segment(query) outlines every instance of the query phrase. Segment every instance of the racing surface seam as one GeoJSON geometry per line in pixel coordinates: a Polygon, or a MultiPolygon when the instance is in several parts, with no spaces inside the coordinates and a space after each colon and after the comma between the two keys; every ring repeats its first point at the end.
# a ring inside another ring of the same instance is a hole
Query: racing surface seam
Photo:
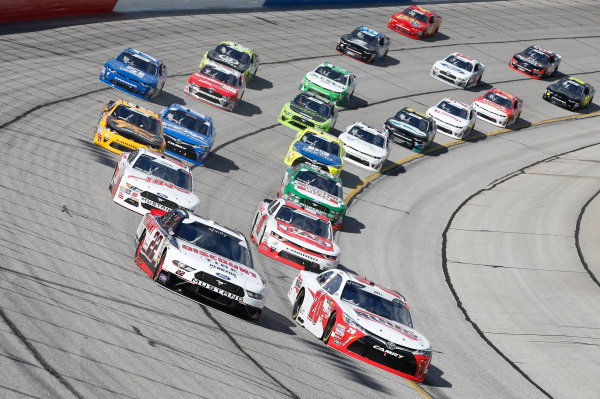
{"type": "Polygon", "coordinates": [[[589,267],[586,261],[580,246],[580,229],[584,214],[588,206],[600,193],[600,188],[585,204],[582,208],[578,216],[575,232],[575,243],[578,255],[583,266],[586,271],[592,280],[596,285],[600,287],[600,283],[599,281],[589,267]]]}
{"type": "Polygon", "coordinates": [[[42,367],[71,392],[76,398],[84,399],[84,396],[79,393],[71,384],[48,363],[41,354],[29,341],[19,329],[6,314],[2,308],[0,308],[0,316],[31,354],[32,354],[42,367]]]}

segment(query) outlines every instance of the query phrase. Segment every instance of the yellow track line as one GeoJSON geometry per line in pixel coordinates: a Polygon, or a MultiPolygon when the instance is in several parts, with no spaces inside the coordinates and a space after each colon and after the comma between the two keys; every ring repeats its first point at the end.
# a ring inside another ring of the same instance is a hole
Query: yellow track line
{"type": "Polygon", "coordinates": [[[499,134],[523,129],[528,127],[535,126],[573,119],[581,119],[600,115],[600,111],[590,113],[573,115],[551,119],[518,125],[508,128],[502,129],[488,133],[484,133],[472,136],[470,135],[463,140],[456,140],[442,145],[437,144],[428,148],[422,153],[415,153],[405,158],[387,165],[382,168],[380,172],[375,172],[363,180],[353,189],[346,195],[344,199],[346,203],[349,203],[351,199],[357,195],[366,185],[378,177],[383,173],[412,160],[433,152],[437,151],[441,148],[446,147],[446,148],[466,142],[481,138],[483,136],[491,136],[499,134]]]}

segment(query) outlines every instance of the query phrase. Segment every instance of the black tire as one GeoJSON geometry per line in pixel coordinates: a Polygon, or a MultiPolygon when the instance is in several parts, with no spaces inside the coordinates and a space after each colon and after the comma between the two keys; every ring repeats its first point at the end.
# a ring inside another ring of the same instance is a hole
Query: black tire
{"type": "Polygon", "coordinates": [[[292,320],[296,320],[299,314],[301,307],[302,303],[304,300],[304,293],[305,293],[304,289],[301,289],[301,290],[298,294],[294,303],[292,313],[292,320]]]}
{"type": "Polygon", "coordinates": [[[336,314],[337,313],[333,312],[330,317],[326,326],[323,332],[321,339],[325,344],[328,344],[334,325],[336,321],[336,314]]]}
{"type": "Polygon", "coordinates": [[[386,50],[381,59],[382,62],[386,57],[388,53],[388,50],[386,50]]]}
{"type": "Polygon", "coordinates": [[[586,108],[589,108],[591,105],[594,97],[592,96],[586,106],[586,108]]]}
{"type": "Polygon", "coordinates": [[[266,220],[263,224],[260,235],[260,238],[258,240],[259,247],[263,240],[266,228],[266,224],[265,226],[266,220]]]}
{"type": "Polygon", "coordinates": [[[162,254],[159,262],[158,263],[157,267],[155,270],[153,278],[154,281],[157,281],[163,266],[166,256],[166,249],[162,254]]]}
{"type": "Polygon", "coordinates": [[[144,242],[146,232],[144,231],[142,234],[137,247],[134,259],[137,260],[141,251],[143,242],[144,242]]]}

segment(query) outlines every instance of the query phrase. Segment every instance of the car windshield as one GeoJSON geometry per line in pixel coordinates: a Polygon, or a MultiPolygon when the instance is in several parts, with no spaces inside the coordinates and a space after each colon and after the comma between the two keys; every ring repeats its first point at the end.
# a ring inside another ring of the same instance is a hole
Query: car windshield
{"type": "Polygon", "coordinates": [[[139,111],[134,108],[121,104],[114,109],[110,116],[114,119],[122,120],[128,123],[139,127],[154,134],[159,134],[161,129],[161,124],[160,120],[152,116],[139,111]]]}
{"type": "Polygon", "coordinates": [[[396,114],[394,118],[398,120],[408,124],[424,132],[428,131],[429,127],[429,121],[423,118],[418,115],[405,111],[401,110],[396,114]]]}
{"type": "Polygon", "coordinates": [[[276,214],[275,218],[283,222],[299,228],[305,231],[327,239],[331,239],[332,230],[331,229],[331,225],[323,219],[308,214],[304,211],[296,209],[286,205],[283,205],[276,214]]]}
{"type": "Polygon", "coordinates": [[[383,148],[385,145],[385,139],[382,135],[375,134],[362,128],[358,126],[355,126],[347,133],[361,140],[366,142],[383,148]]]}
{"type": "Polygon", "coordinates": [[[126,51],[117,56],[117,60],[126,64],[134,68],[144,72],[151,75],[156,76],[158,72],[158,67],[155,63],[150,61],[130,52],[126,51]]]}
{"type": "Polygon", "coordinates": [[[319,66],[314,72],[344,85],[348,85],[348,75],[340,72],[330,67],[324,66],[319,66]]]}
{"type": "Polygon", "coordinates": [[[448,101],[443,100],[445,101],[440,102],[437,107],[438,108],[453,115],[463,119],[467,119],[468,112],[467,109],[459,107],[455,105],[448,101]]]}
{"type": "Polygon", "coordinates": [[[427,23],[428,19],[427,15],[413,8],[407,8],[402,12],[403,14],[413,18],[419,20],[420,22],[427,23]]]}
{"type": "Polygon", "coordinates": [[[379,39],[379,38],[373,35],[369,34],[369,33],[357,28],[351,32],[351,37],[365,42],[370,46],[374,46],[378,45],[379,39]]]}
{"type": "Polygon", "coordinates": [[[389,299],[385,298],[374,293],[369,286],[350,280],[346,282],[341,295],[341,299],[374,314],[389,320],[391,320],[412,328],[412,321],[409,310],[404,302],[397,298],[389,299]]]}
{"type": "Polygon", "coordinates": [[[453,55],[449,55],[445,60],[447,62],[461,69],[471,72],[473,69],[473,65],[465,60],[457,57],[453,55]]]}
{"type": "Polygon", "coordinates": [[[579,83],[569,79],[563,79],[557,84],[562,87],[575,94],[579,95],[583,95],[584,91],[584,86],[579,83]]]}
{"type": "Polygon", "coordinates": [[[227,72],[221,69],[217,68],[212,65],[206,65],[201,69],[201,73],[213,78],[226,84],[235,87],[239,86],[239,78],[235,74],[227,72]]]}
{"type": "Polygon", "coordinates": [[[523,56],[526,58],[531,58],[536,61],[536,62],[541,64],[545,64],[549,62],[549,55],[541,51],[534,48],[534,47],[530,47],[525,50],[524,49],[523,56]]]}
{"type": "Polygon", "coordinates": [[[336,142],[327,139],[319,135],[310,132],[306,132],[299,141],[310,145],[331,154],[338,155],[340,154],[340,145],[336,142]]]}
{"type": "Polygon", "coordinates": [[[504,107],[510,109],[512,109],[513,104],[512,100],[495,92],[489,91],[484,97],[484,98],[504,107]]]}
{"type": "Polygon", "coordinates": [[[310,110],[324,117],[329,118],[332,112],[332,107],[325,103],[320,101],[313,97],[303,93],[300,93],[291,103],[310,110]]]}
{"type": "Polygon", "coordinates": [[[304,169],[298,172],[295,176],[295,180],[306,184],[309,186],[315,187],[335,196],[340,198],[342,189],[340,184],[334,179],[329,178],[325,176],[310,170],[304,169]]]}
{"type": "Polygon", "coordinates": [[[253,267],[250,252],[245,242],[234,236],[215,227],[196,222],[186,223],[187,220],[181,224],[176,233],[175,237],[190,243],[218,255],[251,268],[253,267]]]}
{"type": "Polygon", "coordinates": [[[231,57],[237,61],[241,64],[250,64],[250,58],[249,54],[245,52],[232,47],[225,44],[221,44],[216,47],[215,51],[219,54],[222,54],[231,57]]]}
{"type": "Polygon", "coordinates": [[[142,154],[133,164],[133,168],[147,173],[188,191],[192,191],[192,177],[190,173],[184,169],[171,167],[157,161],[156,158],[146,154],[142,154]]]}
{"type": "Polygon", "coordinates": [[[164,118],[184,128],[188,129],[206,136],[209,134],[209,123],[203,119],[194,115],[178,109],[172,109],[167,112],[164,118]]]}

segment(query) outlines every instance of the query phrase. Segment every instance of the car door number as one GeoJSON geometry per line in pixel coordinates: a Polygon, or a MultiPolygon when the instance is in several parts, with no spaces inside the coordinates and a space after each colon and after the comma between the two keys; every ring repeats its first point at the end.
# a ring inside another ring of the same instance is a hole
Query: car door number
{"type": "Polygon", "coordinates": [[[154,237],[153,239],[148,246],[145,251],[148,258],[149,260],[154,259],[155,254],[158,247],[162,241],[162,237],[163,238],[161,234],[157,232],[154,237]]]}
{"type": "Polygon", "coordinates": [[[321,291],[317,292],[316,297],[313,303],[310,308],[308,318],[314,323],[316,323],[319,319],[323,309],[324,302],[326,298],[326,294],[321,291]]]}

